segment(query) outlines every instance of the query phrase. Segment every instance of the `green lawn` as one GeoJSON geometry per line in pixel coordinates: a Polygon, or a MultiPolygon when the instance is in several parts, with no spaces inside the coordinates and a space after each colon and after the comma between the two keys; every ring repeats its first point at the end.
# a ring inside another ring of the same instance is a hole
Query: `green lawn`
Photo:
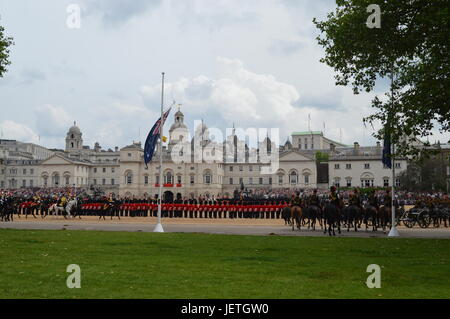
{"type": "Polygon", "coordinates": [[[0,230],[0,298],[450,298],[450,240],[420,239],[341,238],[312,237],[244,236],[196,234],[73,231],[0,230]],[[382,287],[378,289],[368,289],[365,283],[368,275],[365,270],[370,263],[382,266],[382,287]],[[78,264],[81,268],[81,289],[68,289],[66,285],[66,267],[70,264],[78,264]]]}

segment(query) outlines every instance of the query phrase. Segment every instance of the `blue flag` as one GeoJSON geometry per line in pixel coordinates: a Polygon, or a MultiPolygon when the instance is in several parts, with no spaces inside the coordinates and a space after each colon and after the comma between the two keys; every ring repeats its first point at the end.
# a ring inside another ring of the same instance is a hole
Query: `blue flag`
{"type": "MultiPolygon", "coordinates": [[[[159,118],[150,131],[147,137],[144,148],[144,161],[146,165],[151,161],[155,150],[156,144],[160,135],[161,118],[159,118]]],[[[164,113],[163,118],[163,123],[164,123],[168,116],[170,112],[171,108],[170,108],[164,113]]]]}
{"type": "Polygon", "coordinates": [[[387,129],[385,129],[384,139],[383,152],[382,159],[382,163],[388,167],[388,168],[392,168],[391,153],[391,142],[389,134],[387,134],[387,129]]]}

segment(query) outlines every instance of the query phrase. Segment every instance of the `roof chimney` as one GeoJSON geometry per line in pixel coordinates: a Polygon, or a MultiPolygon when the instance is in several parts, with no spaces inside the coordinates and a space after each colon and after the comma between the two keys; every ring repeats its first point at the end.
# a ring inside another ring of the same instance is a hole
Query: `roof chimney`
{"type": "Polygon", "coordinates": [[[359,155],[359,144],[360,143],[356,142],[354,144],[354,155],[359,155]]]}

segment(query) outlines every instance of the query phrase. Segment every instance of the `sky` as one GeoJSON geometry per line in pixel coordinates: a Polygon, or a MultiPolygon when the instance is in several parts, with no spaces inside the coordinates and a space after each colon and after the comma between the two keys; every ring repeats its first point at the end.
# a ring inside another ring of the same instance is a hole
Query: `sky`
{"type": "MultiPolygon", "coordinates": [[[[92,147],[96,141],[105,149],[128,145],[135,141],[144,142],[148,132],[159,116],[161,100],[161,72],[165,72],[165,106],[180,104],[187,125],[193,130],[194,120],[203,120],[207,126],[225,130],[233,126],[243,128],[279,128],[281,145],[293,131],[323,131],[328,138],[350,145],[357,141],[362,145],[374,145],[376,141],[371,135],[379,127],[363,126],[362,118],[373,113],[370,103],[374,96],[387,90],[383,83],[374,92],[354,95],[350,87],[335,87],[334,70],[318,61],[325,54],[315,39],[319,34],[312,21],[314,17],[322,21],[335,6],[332,0],[58,0],[0,0],[0,24],[4,26],[6,34],[13,37],[15,44],[11,49],[9,70],[0,81],[0,138],[36,143],[51,148],[64,148],[66,133],[75,120],[83,133],[84,144],[92,147]],[[72,4],[80,6],[80,28],[69,28],[71,14],[67,8],[72,4]]],[[[435,134],[430,140],[450,141],[450,134],[435,134]]],[[[165,129],[173,122],[173,111],[165,129]]]]}

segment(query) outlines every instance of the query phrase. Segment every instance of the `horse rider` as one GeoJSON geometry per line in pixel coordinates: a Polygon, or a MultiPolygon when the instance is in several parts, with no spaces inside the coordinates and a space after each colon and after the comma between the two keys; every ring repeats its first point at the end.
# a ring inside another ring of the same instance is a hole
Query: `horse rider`
{"type": "Polygon", "coordinates": [[[354,193],[350,195],[349,202],[349,206],[354,205],[360,208],[362,208],[361,203],[361,196],[360,196],[358,188],[355,188],[354,191],[354,193]]]}
{"type": "Polygon", "coordinates": [[[368,202],[369,205],[375,207],[378,211],[379,207],[378,199],[375,195],[375,192],[376,191],[372,190],[369,195],[368,202]]]}
{"type": "Polygon", "coordinates": [[[301,207],[302,203],[302,200],[300,196],[300,192],[297,191],[295,195],[294,194],[291,200],[291,207],[292,207],[296,206],[301,207]]]}
{"type": "Polygon", "coordinates": [[[65,210],[65,208],[67,204],[67,197],[64,195],[63,195],[59,198],[58,203],[58,205],[56,206],[63,207],[65,210]]]}
{"type": "Polygon", "coordinates": [[[389,190],[387,190],[384,196],[383,203],[385,207],[391,207],[392,199],[391,194],[389,190]]]}
{"type": "Polygon", "coordinates": [[[340,198],[336,191],[336,187],[335,186],[331,186],[330,191],[331,191],[329,196],[330,204],[334,205],[335,206],[339,209],[340,209],[340,198]]]}
{"type": "Polygon", "coordinates": [[[316,206],[320,208],[320,200],[317,194],[317,189],[314,189],[313,192],[314,193],[310,195],[308,199],[308,202],[310,206],[316,206]]]}

